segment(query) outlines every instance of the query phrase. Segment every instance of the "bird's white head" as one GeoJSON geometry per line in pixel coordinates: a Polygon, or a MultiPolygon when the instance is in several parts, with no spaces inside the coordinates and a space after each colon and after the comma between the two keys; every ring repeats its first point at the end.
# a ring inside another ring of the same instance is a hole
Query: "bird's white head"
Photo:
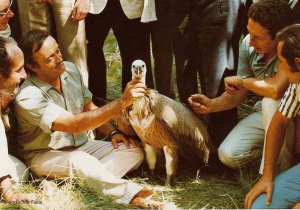
{"type": "Polygon", "coordinates": [[[135,60],[132,64],[132,69],[131,67],[132,75],[132,79],[136,79],[141,81],[142,83],[146,84],[145,79],[146,81],[146,71],[147,71],[145,62],[144,62],[141,60],[135,60]]]}

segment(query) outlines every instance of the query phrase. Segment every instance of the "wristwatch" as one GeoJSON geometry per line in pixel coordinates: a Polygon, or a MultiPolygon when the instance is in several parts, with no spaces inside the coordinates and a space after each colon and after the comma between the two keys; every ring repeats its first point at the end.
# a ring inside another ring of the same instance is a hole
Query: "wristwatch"
{"type": "Polygon", "coordinates": [[[114,130],[110,132],[108,136],[110,139],[113,135],[118,134],[123,134],[124,136],[124,133],[120,130],[114,130]]]}

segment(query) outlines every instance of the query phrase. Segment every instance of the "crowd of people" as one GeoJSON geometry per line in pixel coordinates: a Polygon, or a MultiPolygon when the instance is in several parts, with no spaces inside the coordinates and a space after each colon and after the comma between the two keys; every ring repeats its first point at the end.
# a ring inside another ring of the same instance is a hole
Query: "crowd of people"
{"type": "Polygon", "coordinates": [[[117,130],[111,119],[131,105],[134,99],[145,95],[146,85],[131,79],[131,63],[136,59],[143,59],[150,70],[152,52],[154,61],[154,70],[147,74],[147,87],[155,88],[162,94],[174,98],[174,82],[172,68],[174,54],[176,69],[176,82],[180,100],[188,105],[199,116],[209,114],[208,128],[214,144],[218,149],[210,158],[210,165],[219,161],[227,167],[237,169],[261,160],[259,171],[261,178],[245,198],[244,208],[283,208],[300,207],[299,155],[300,151],[299,133],[300,123],[298,116],[300,109],[299,89],[300,77],[300,23],[300,0],[191,0],[187,1],[173,0],[124,1],[114,0],[70,0],[66,1],[50,0],[0,0],[0,97],[1,101],[0,140],[0,196],[6,201],[30,201],[35,199],[35,193],[16,193],[11,186],[19,180],[27,179],[29,170],[38,177],[47,177],[53,179],[67,177],[80,177],[88,188],[112,197],[117,203],[129,204],[143,208],[159,207],[164,204],[148,199],[153,193],[151,189],[121,178],[127,173],[137,169],[144,160],[143,151],[134,140],[117,130]],[[99,102],[107,96],[106,66],[103,44],[111,28],[117,40],[122,58],[122,83],[123,93],[120,98],[100,107],[99,102]],[[237,123],[236,107],[245,101],[250,91],[263,98],[254,105],[255,112],[237,123]],[[91,130],[95,130],[103,135],[109,137],[111,141],[92,140],[91,130]],[[9,27],[10,19],[14,17],[14,9],[18,14],[19,23],[9,27]],[[202,94],[198,93],[197,74],[200,80],[202,94]],[[243,33],[243,40],[239,43],[243,33]]]}

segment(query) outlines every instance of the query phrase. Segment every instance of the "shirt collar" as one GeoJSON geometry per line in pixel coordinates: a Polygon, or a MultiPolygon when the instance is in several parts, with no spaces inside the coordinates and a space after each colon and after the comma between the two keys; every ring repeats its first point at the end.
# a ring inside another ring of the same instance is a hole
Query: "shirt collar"
{"type": "MultiPolygon", "coordinates": [[[[36,86],[40,88],[42,91],[47,92],[54,87],[48,83],[45,82],[41,80],[34,75],[28,75],[28,79],[36,86]]],[[[66,80],[68,78],[67,69],[66,69],[60,77],[61,80],[66,80]]],[[[63,85],[63,81],[62,84],[60,85],[63,85]]]]}

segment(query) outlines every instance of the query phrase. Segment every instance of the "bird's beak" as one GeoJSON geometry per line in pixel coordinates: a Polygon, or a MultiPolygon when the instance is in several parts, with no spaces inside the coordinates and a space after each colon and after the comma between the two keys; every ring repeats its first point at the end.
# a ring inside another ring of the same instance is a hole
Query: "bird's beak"
{"type": "Polygon", "coordinates": [[[136,67],[135,72],[136,75],[140,75],[142,72],[142,71],[141,67],[136,67]]]}

